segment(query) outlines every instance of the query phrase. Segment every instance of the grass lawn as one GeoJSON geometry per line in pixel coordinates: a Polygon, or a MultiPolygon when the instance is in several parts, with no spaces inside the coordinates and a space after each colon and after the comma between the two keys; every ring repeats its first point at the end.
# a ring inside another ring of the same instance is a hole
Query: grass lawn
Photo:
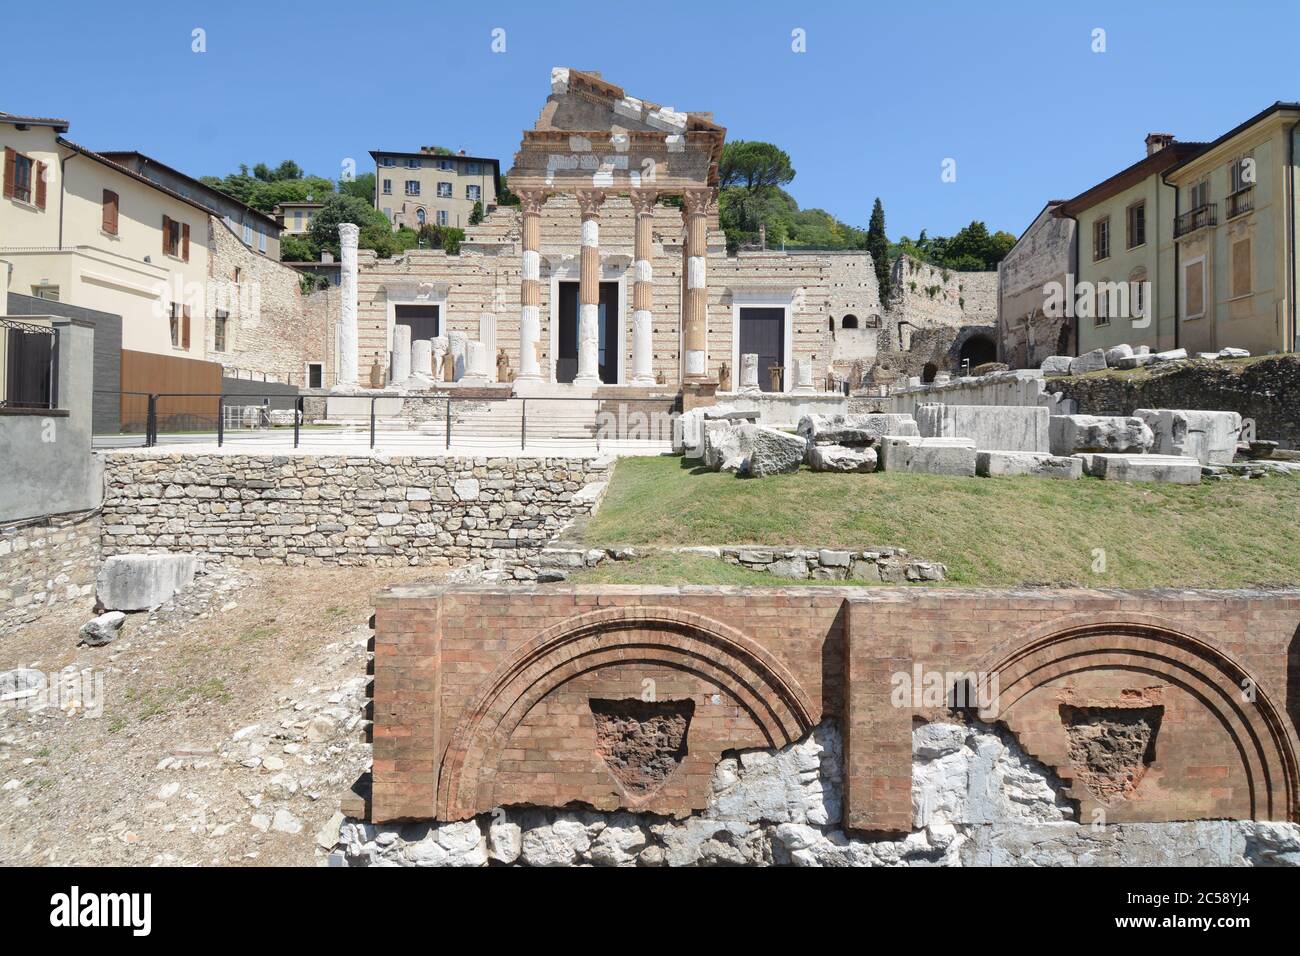
{"type": "MultiPolygon", "coordinates": [[[[1018,478],[959,478],[891,473],[851,475],[800,473],[750,481],[707,471],[674,457],[620,459],[603,505],[584,531],[584,540],[594,545],[666,545],[780,544],[858,548],[889,544],[948,566],[948,584],[979,586],[1034,584],[1131,587],[1272,587],[1300,585],[1300,539],[1294,528],[1300,512],[1300,478],[1276,476],[1206,483],[1196,486],[1018,478]],[[1093,571],[1099,563],[1096,548],[1104,551],[1105,571],[1093,571]]],[[[574,578],[589,582],[682,584],[691,583],[774,584],[786,582],[709,559],[671,556],[608,564],[574,578]]]]}

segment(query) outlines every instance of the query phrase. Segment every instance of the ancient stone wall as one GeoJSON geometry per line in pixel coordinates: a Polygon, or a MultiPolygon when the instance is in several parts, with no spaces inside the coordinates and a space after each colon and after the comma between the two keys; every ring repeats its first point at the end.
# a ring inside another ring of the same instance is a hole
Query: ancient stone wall
{"type": "Polygon", "coordinates": [[[1284,448],[1300,448],[1300,359],[1293,356],[1277,356],[1243,364],[1232,362],[1199,362],[1171,363],[1167,369],[1082,377],[1053,377],[1046,380],[1046,389],[1077,402],[1079,414],[1132,415],[1137,408],[1167,408],[1234,411],[1255,423],[1255,438],[1279,441],[1284,448]]]}
{"type": "Polygon", "coordinates": [[[1013,368],[1037,368],[1046,357],[1055,354],[1075,355],[1071,335],[1071,324],[1063,316],[1053,317],[1044,314],[1045,286],[1050,282],[1064,282],[1072,260],[1076,223],[1072,218],[1052,216],[1050,210],[1041,214],[999,265],[999,359],[1013,368]]]}
{"type": "Polygon", "coordinates": [[[598,459],[454,458],[338,456],[185,455],[120,452],[106,455],[103,554],[145,551],[194,552],[209,561],[243,561],[296,565],[445,566],[477,560],[517,563],[537,552],[564,523],[591,510],[591,493],[583,490],[608,478],[609,463],[598,459]]]}
{"type": "Polygon", "coordinates": [[[213,238],[209,254],[209,277],[215,300],[206,329],[204,346],[207,360],[221,363],[230,377],[266,377],[272,381],[305,386],[306,362],[326,362],[329,349],[328,316],[324,311],[306,312],[300,288],[300,273],[249,248],[218,217],[211,217],[210,228],[213,238]],[[227,311],[225,350],[217,351],[215,341],[217,322],[215,310],[227,311]]]}
{"type": "Polygon", "coordinates": [[[87,602],[93,598],[95,576],[98,568],[100,548],[100,520],[98,510],[25,522],[0,528],[0,632],[34,620],[50,608],[69,601],[87,602]]]}

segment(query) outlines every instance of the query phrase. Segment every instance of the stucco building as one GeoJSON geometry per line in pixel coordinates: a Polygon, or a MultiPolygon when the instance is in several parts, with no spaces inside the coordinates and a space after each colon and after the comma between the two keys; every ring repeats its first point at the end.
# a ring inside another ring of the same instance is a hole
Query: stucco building
{"type": "Polygon", "coordinates": [[[417,229],[424,224],[464,228],[468,225],[476,203],[481,202],[484,209],[496,203],[500,168],[498,159],[468,156],[462,151],[453,155],[427,145],[416,152],[377,150],[370,151],[376,165],[374,205],[390,219],[395,229],[401,226],[417,229]]]}

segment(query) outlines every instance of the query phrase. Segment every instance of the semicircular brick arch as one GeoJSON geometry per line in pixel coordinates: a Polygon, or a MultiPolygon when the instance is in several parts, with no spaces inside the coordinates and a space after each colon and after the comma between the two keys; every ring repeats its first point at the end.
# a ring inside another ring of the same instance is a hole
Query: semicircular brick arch
{"type": "MultiPolygon", "coordinates": [[[[1295,738],[1284,716],[1258,681],[1209,639],[1180,624],[1179,630],[1146,615],[1129,614],[1121,616],[1074,615],[1040,626],[1026,638],[1007,642],[985,655],[978,667],[980,719],[1002,722],[1012,730],[1031,753],[1053,765],[1068,783],[1075,775],[1068,762],[1053,758],[1044,744],[1057,729],[1049,727],[1040,708],[1022,708],[1026,698],[1051,684],[1059,688],[1080,684],[1084,701],[1103,675],[1109,677],[1112,691],[1116,675],[1126,675],[1134,686],[1162,681],[1177,688],[1211,714],[1234,748],[1248,792],[1249,819],[1296,821],[1300,816],[1295,738]],[[1018,707],[1035,713],[1019,713],[1018,707]]],[[[1110,700],[1129,699],[1119,707],[1150,703],[1139,690],[1125,690],[1110,700]]],[[[1174,755],[1171,765],[1196,764],[1196,759],[1174,755]]]]}
{"type": "Polygon", "coordinates": [[[639,663],[685,670],[727,693],[746,712],[768,747],[783,747],[805,736],[816,723],[812,702],[787,668],[753,641],[721,623],[690,612],[659,607],[607,608],[574,617],[546,630],[520,648],[494,672],[459,719],[441,760],[437,805],[439,820],[461,819],[493,807],[495,755],[504,750],[516,728],[538,703],[566,682],[604,666],[639,663]]]}

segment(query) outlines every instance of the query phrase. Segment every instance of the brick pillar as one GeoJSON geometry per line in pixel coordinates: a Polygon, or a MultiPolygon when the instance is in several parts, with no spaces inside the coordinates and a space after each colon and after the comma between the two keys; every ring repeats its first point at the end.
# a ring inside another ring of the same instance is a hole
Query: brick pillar
{"type": "Polygon", "coordinates": [[[707,217],[713,198],[714,191],[710,189],[686,190],[683,199],[683,218],[685,226],[686,296],[683,312],[685,364],[683,382],[705,382],[709,380],[707,361],[707,290],[706,285],[707,217]]]}
{"type": "Polygon", "coordinates": [[[539,381],[543,380],[538,357],[538,348],[540,341],[540,241],[541,210],[546,194],[540,190],[521,190],[519,194],[522,208],[522,258],[520,344],[520,369],[515,381],[539,381]]]}
{"type": "Polygon", "coordinates": [[[651,262],[652,250],[652,226],[657,194],[650,190],[633,190],[631,198],[635,213],[634,261],[635,279],[633,290],[633,370],[631,385],[652,387],[655,383],[653,368],[653,321],[652,317],[653,269],[651,262]]]}
{"type": "Polygon", "coordinates": [[[581,212],[581,240],[579,296],[580,310],[578,334],[578,369],[574,384],[580,386],[597,386],[601,384],[599,373],[599,303],[600,289],[599,212],[605,194],[596,190],[578,191],[577,197],[581,212]]]}

